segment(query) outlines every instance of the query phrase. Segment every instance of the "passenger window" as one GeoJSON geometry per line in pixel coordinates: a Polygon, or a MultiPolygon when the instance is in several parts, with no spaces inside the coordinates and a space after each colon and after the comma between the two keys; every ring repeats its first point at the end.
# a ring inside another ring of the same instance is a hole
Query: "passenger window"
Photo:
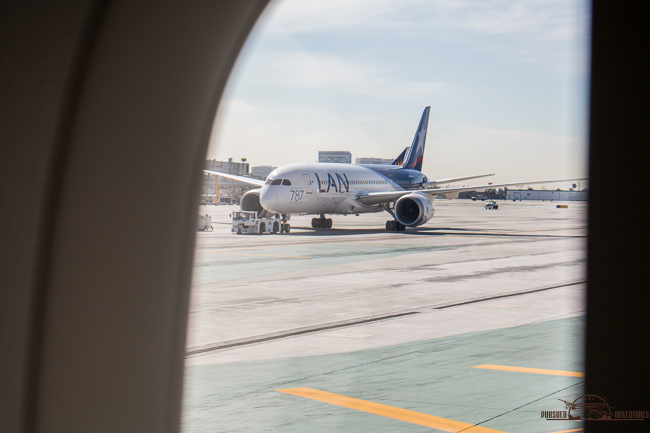
{"type": "MultiPolygon", "coordinates": [[[[506,203],[491,211],[464,199],[434,200],[435,191],[419,204],[403,199],[405,215],[424,202],[428,218],[437,206],[440,213],[422,226],[397,234],[389,206],[381,213],[354,215],[354,211],[381,210],[342,203],[349,178],[351,195],[411,187],[396,165],[364,168],[314,165],[312,171],[296,171],[297,188],[249,193],[250,208],[257,209],[254,193],[294,209],[289,221],[247,213],[249,231],[277,232],[256,236],[237,234],[237,225],[226,215],[238,205],[200,207],[198,214],[212,214],[213,232],[197,231],[192,296],[188,328],[183,433],[206,431],[281,431],[302,425],[301,431],[342,433],[354,421],[358,431],[411,430],[410,423],[330,405],[358,396],[357,407],[383,403],[437,417],[445,416],[498,430],[553,431],[569,429],[570,419],[557,428],[524,407],[502,414],[496,404],[475,414],[465,409],[475,400],[464,391],[473,386],[477,395],[495,392],[518,404],[544,386],[559,393],[539,404],[546,412],[563,409],[556,397],[571,401],[585,394],[581,378],[478,368],[490,363],[526,368],[581,371],[584,321],[585,203],[570,202],[569,213],[543,202],[506,203]],[[532,241],[512,249],[510,236],[490,236],[489,244],[476,240],[503,230],[520,238],[543,235],[543,247],[532,241]],[[322,208],[338,202],[351,216],[299,215],[311,206],[322,208]],[[428,403],[438,386],[451,391],[443,409],[428,403]],[[436,295],[437,310],[431,310],[432,295],[418,279],[446,287],[436,295]],[[394,338],[383,338],[363,322],[393,318],[378,327],[394,338]],[[435,323],[444,313],[453,335],[422,323],[435,323]],[[475,277],[487,272],[493,287],[484,294],[475,277]],[[382,365],[381,380],[369,380],[372,365],[382,365]],[[304,180],[311,178],[321,185],[303,193],[304,180]],[[439,267],[426,265],[438,260],[463,264],[439,267]],[[382,278],[363,279],[359,267],[382,278]],[[405,282],[398,292],[384,289],[405,282]],[[333,218],[336,230],[325,229],[333,218]],[[255,410],[242,418],[243,408],[255,410]],[[288,223],[291,232],[278,233],[288,223]],[[375,179],[352,179],[367,174],[375,179]],[[535,378],[517,380],[523,373],[535,378]]],[[[361,15],[354,2],[306,2],[287,0],[267,7],[235,67],[219,107],[210,156],[248,156],[249,167],[268,163],[266,186],[291,184],[290,179],[270,177],[271,165],[312,160],[327,143],[356,152],[379,152],[377,145],[366,149],[365,144],[391,138],[408,146],[424,104],[431,104],[428,143],[420,178],[429,173],[444,177],[478,173],[462,154],[481,155],[482,164],[509,162],[495,167],[504,181],[520,178],[510,166],[535,156],[541,163],[548,151],[538,136],[550,136],[556,141],[561,168],[571,175],[583,172],[577,157],[585,148],[589,2],[500,2],[497,7],[480,0],[454,2],[391,2],[388,8],[361,15]],[[400,62],[385,69],[385,59],[413,52],[428,52],[418,60],[426,69],[441,63],[446,66],[409,80],[410,65],[400,62]],[[472,115],[459,118],[439,114],[445,102],[460,98],[472,115]],[[477,135],[494,144],[489,151],[473,148],[477,135]],[[511,152],[512,143],[522,140],[529,154],[511,152]],[[442,159],[436,146],[462,152],[442,159]],[[388,44],[363,45],[375,41],[378,28],[388,44]],[[472,59],[472,74],[465,74],[467,57],[472,59]],[[400,104],[388,103],[397,94],[400,104]],[[513,105],[521,112],[511,116],[513,105]]],[[[239,201],[245,188],[208,179],[203,197],[239,201]]],[[[404,148],[388,142],[380,157],[392,157],[404,148]]],[[[488,183],[474,180],[451,185],[488,183]]]]}
{"type": "Polygon", "coordinates": [[[291,181],[288,179],[283,179],[282,181],[282,185],[289,186],[291,185],[291,181]]]}

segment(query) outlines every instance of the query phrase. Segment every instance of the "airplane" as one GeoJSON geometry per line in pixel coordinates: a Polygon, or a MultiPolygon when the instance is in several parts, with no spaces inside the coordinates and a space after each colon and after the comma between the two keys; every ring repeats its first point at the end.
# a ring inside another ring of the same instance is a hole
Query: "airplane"
{"type": "Polygon", "coordinates": [[[421,172],[430,110],[427,105],[422,115],[411,146],[406,148],[390,165],[380,165],[337,163],[294,163],[281,166],[271,172],[264,181],[210,170],[204,172],[240,181],[256,187],[243,194],[240,203],[242,211],[255,211],[262,217],[269,214],[282,214],[283,231],[288,231],[287,214],[320,215],[311,221],[313,229],[332,228],[332,220],[324,215],[341,214],[345,215],[387,211],[393,219],[386,222],[386,231],[401,231],[424,224],[434,216],[433,196],[468,190],[492,188],[524,184],[548,183],[578,180],[578,178],[553,180],[515,182],[469,186],[431,188],[438,185],[491,176],[487,174],[430,180],[421,172]]]}

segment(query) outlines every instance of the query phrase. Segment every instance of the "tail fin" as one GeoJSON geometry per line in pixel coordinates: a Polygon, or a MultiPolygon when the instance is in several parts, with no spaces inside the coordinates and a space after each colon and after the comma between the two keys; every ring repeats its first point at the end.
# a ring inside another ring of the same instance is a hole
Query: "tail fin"
{"type": "Polygon", "coordinates": [[[406,147],[401,153],[391,164],[392,165],[397,165],[401,166],[404,163],[407,152],[408,151],[410,147],[406,147]]]}
{"type": "Polygon", "coordinates": [[[430,108],[428,105],[424,110],[412,144],[410,147],[406,160],[403,165],[403,168],[415,169],[416,170],[421,171],[422,167],[423,155],[425,146],[428,124],[430,108]]]}

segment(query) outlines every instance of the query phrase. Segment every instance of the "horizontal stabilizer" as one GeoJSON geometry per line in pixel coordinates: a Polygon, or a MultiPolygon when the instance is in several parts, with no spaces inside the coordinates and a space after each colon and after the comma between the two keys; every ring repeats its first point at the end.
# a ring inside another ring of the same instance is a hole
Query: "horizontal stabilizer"
{"type": "Polygon", "coordinates": [[[407,146],[401,153],[391,164],[391,165],[395,165],[399,166],[403,165],[408,151],[410,148],[410,146],[407,146]]]}

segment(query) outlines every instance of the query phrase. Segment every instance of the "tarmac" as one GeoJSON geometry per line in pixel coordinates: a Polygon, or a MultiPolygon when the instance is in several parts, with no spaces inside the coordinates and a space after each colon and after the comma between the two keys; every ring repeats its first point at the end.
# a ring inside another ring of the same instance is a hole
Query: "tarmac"
{"type": "Polygon", "coordinates": [[[333,215],[333,229],[311,229],[311,216],[292,216],[290,234],[231,235],[229,215],[237,206],[201,206],[200,213],[211,215],[214,230],[197,233],[187,350],[183,432],[416,432],[420,431],[533,432],[581,431],[581,422],[545,419],[543,412],[568,410],[561,400],[572,401],[583,395],[583,351],[587,204],[583,202],[499,202],[499,210],[484,210],[482,202],[466,200],[435,200],[436,216],[423,226],[399,234],[383,230],[389,214],[333,215]]]}

